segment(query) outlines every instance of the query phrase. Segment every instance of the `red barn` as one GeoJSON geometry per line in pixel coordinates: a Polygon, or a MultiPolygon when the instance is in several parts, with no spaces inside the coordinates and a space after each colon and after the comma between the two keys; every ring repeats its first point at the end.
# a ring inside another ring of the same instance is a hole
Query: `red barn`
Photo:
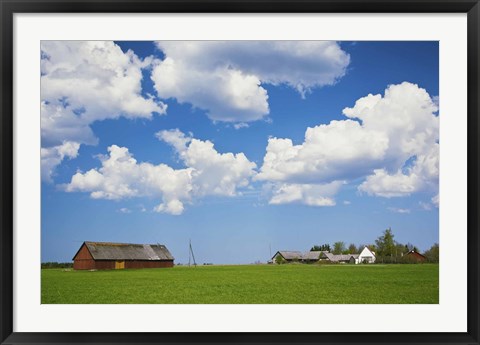
{"type": "Polygon", "coordinates": [[[409,261],[419,262],[423,262],[426,261],[426,257],[423,255],[413,250],[411,250],[406,255],[405,253],[404,258],[409,261]]]}
{"type": "Polygon", "coordinates": [[[173,267],[174,258],[164,245],[156,244],[131,244],[119,243],[97,242],[84,242],[73,258],[74,263],[73,268],[76,270],[83,270],[98,269],[96,270],[111,269],[140,268],[156,268],[173,267]]]}

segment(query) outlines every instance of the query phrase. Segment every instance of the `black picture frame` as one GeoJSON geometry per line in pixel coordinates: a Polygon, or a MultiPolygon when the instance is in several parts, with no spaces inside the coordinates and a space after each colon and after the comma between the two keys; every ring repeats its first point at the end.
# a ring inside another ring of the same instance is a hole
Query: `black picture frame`
{"type": "Polygon", "coordinates": [[[1,142],[0,159],[1,164],[0,187],[1,202],[0,213],[1,224],[0,233],[0,340],[2,344],[167,344],[211,343],[264,344],[270,343],[369,344],[377,343],[414,344],[479,344],[479,255],[480,245],[478,233],[480,213],[478,209],[479,187],[479,102],[479,59],[480,5],[478,0],[366,0],[218,0],[120,0],[88,0],[78,1],[56,0],[0,0],[1,22],[0,63],[1,142]],[[15,13],[96,13],[102,13],[268,13],[467,13],[468,17],[468,153],[468,267],[468,299],[467,332],[463,333],[19,333],[13,332],[13,202],[14,198],[13,183],[15,176],[13,161],[14,157],[13,136],[13,17],[15,13]]]}

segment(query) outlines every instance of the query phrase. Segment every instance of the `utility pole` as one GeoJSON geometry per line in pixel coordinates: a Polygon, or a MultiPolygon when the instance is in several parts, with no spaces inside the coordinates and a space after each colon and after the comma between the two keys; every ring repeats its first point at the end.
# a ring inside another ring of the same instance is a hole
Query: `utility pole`
{"type": "Polygon", "coordinates": [[[190,268],[191,260],[192,257],[194,266],[195,267],[197,266],[196,261],[194,255],[193,249],[191,244],[191,240],[189,240],[189,260],[188,265],[190,268]]]}

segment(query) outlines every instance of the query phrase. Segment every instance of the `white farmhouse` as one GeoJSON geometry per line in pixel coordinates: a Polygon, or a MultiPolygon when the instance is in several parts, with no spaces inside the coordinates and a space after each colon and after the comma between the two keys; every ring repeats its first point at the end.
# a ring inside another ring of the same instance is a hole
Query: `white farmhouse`
{"type": "Polygon", "coordinates": [[[371,251],[368,247],[364,247],[364,249],[363,249],[355,260],[355,264],[362,263],[374,263],[376,258],[375,257],[375,253],[371,251]]]}

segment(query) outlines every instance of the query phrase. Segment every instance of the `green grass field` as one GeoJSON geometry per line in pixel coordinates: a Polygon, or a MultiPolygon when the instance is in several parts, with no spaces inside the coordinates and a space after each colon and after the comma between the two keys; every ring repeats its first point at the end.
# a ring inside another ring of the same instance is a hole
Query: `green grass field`
{"type": "Polygon", "coordinates": [[[291,264],[285,265],[200,266],[195,268],[183,266],[165,269],[122,270],[102,271],[65,271],[61,269],[42,269],[42,304],[125,304],[129,303],[140,304],[300,304],[401,304],[435,304],[439,302],[439,266],[432,264],[404,265],[314,265],[291,264]]]}

